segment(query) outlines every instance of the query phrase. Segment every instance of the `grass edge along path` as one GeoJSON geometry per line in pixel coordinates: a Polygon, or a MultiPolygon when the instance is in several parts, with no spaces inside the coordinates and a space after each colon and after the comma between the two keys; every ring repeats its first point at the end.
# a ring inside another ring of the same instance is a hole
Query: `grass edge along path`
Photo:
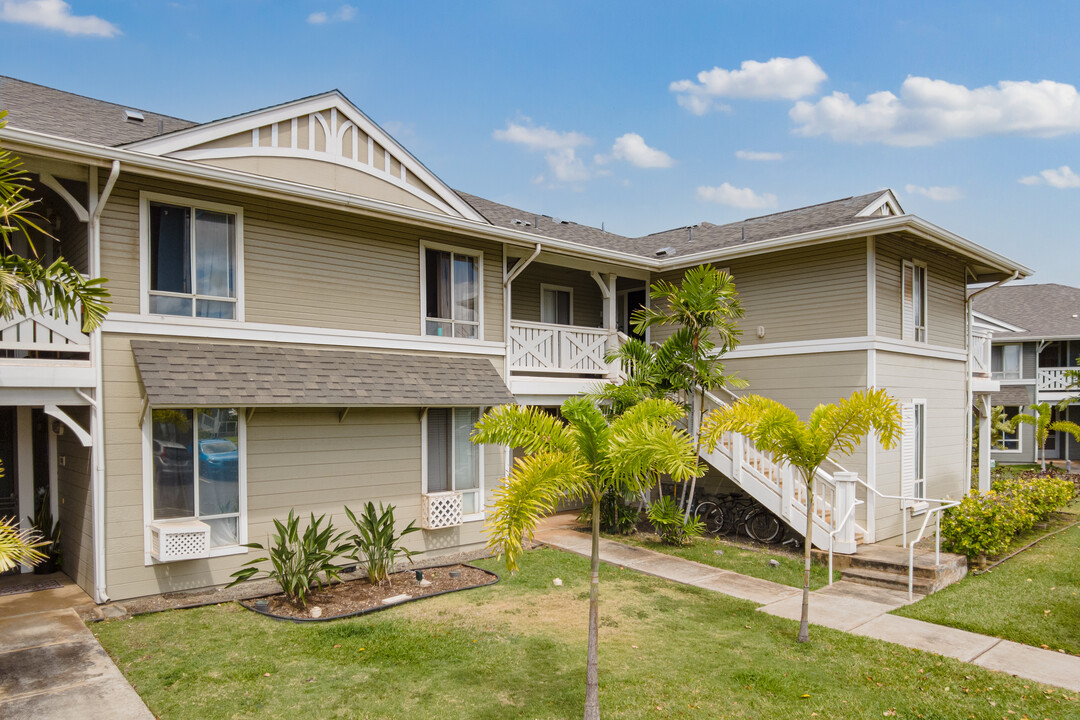
{"type": "MultiPolygon", "coordinates": [[[[579,716],[583,701],[589,560],[551,548],[527,552],[520,573],[491,586],[414,603],[369,616],[312,625],[274,622],[231,603],[94,624],[93,631],[155,714],[162,718],[285,718],[306,717],[401,718],[437,710],[439,718],[562,718],[579,716]]],[[[1061,718],[1080,714],[1078,695],[901,646],[815,626],[809,645],[794,642],[797,623],[756,612],[754,604],[608,565],[602,565],[600,671],[602,712],[608,719],[681,718],[932,718],[945,720],[992,717],[1061,718]]],[[[479,563],[494,570],[499,564],[489,559],[479,563]]]]}

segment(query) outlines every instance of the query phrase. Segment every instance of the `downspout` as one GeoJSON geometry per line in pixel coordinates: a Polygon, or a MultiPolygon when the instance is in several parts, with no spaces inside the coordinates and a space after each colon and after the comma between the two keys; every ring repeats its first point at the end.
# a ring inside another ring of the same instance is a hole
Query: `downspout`
{"type": "Polygon", "coordinates": [[[972,455],[971,451],[972,433],[970,418],[970,413],[974,405],[974,398],[972,378],[971,341],[973,326],[973,306],[972,302],[979,294],[1001,286],[1018,278],[1020,273],[1018,269],[1011,276],[991,285],[976,291],[967,297],[965,319],[966,331],[965,344],[967,349],[966,368],[966,384],[969,413],[965,431],[965,482],[970,484],[972,469],[972,455]]]}
{"type": "MultiPolygon", "coordinates": [[[[105,512],[105,468],[104,447],[103,396],[102,331],[100,326],[91,332],[91,355],[95,372],[94,396],[91,403],[92,420],[91,425],[93,467],[92,488],[92,513],[94,572],[94,601],[101,604],[109,601],[106,591],[105,512]]],[[[91,167],[90,198],[93,203],[89,225],[90,250],[89,265],[90,276],[101,277],[101,253],[100,220],[105,205],[114,187],[120,172],[120,161],[114,160],[104,189],[99,198],[96,193],[97,179],[97,167],[91,167]]],[[[84,399],[91,400],[83,394],[84,399]]]]}

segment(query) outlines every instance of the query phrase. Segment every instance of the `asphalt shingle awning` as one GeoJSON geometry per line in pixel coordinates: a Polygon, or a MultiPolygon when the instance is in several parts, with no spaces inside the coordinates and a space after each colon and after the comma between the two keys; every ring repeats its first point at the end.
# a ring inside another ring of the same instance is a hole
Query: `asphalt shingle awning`
{"type": "Polygon", "coordinates": [[[1024,385],[1001,385],[1000,391],[991,395],[991,405],[996,406],[1000,405],[1005,406],[1026,406],[1032,403],[1030,386],[1024,385]]]}
{"type": "Polygon", "coordinates": [[[295,405],[336,407],[443,406],[486,406],[513,403],[514,399],[492,363],[485,358],[320,349],[216,343],[193,343],[135,340],[130,343],[148,400],[153,406],[216,406],[259,407],[295,405]]]}

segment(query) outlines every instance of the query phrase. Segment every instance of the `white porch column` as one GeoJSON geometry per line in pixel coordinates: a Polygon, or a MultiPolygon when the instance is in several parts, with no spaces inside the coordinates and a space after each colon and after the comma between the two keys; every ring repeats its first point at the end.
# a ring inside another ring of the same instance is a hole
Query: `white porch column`
{"type": "Polygon", "coordinates": [[[853,549],[856,541],[855,534],[855,519],[853,509],[856,501],[857,473],[851,472],[838,472],[833,475],[835,487],[835,505],[832,510],[834,523],[842,520],[843,524],[837,529],[835,545],[839,552],[852,552],[845,548],[853,549]]]}
{"type": "Polygon", "coordinates": [[[990,490],[991,484],[990,467],[991,437],[990,418],[989,397],[985,394],[977,396],[977,409],[979,433],[978,464],[978,488],[980,492],[986,492],[990,490]]]}

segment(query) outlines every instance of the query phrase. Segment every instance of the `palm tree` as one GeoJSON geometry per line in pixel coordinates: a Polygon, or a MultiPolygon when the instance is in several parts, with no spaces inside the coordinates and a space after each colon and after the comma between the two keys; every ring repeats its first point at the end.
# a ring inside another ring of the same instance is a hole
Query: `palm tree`
{"type": "Polygon", "coordinates": [[[860,444],[864,437],[873,431],[885,449],[891,449],[902,434],[901,411],[895,400],[883,390],[870,389],[856,392],[834,404],[817,405],[805,423],[793,410],[774,400],[756,395],[745,396],[729,406],[712,412],[703,420],[702,435],[707,446],[711,452],[728,430],[749,437],[759,450],[771,453],[776,461],[789,463],[800,471],[806,487],[806,524],[804,540],[804,578],[801,621],[797,641],[808,642],[809,591],[813,521],[814,480],[818,469],[834,450],[850,455],[860,444]]]}
{"type": "Polygon", "coordinates": [[[585,499],[592,506],[592,549],[585,709],[584,720],[599,720],[598,652],[599,548],[600,499],[607,490],[641,493],[643,484],[662,472],[681,482],[696,475],[698,467],[690,436],[671,425],[685,413],[680,406],[668,400],[646,399],[609,421],[591,399],[577,397],[568,399],[561,408],[562,420],[533,407],[506,405],[492,409],[481,418],[472,437],[473,443],[502,445],[524,449],[525,456],[516,460],[508,477],[493,494],[496,501],[488,521],[489,546],[514,572],[539,520],[555,510],[561,498],[568,496],[585,499]]]}
{"type": "Polygon", "coordinates": [[[1052,407],[1050,403],[1044,402],[1029,406],[1029,412],[1016,415],[1010,420],[1009,429],[1014,432],[1019,425],[1024,423],[1033,425],[1038,449],[1036,460],[1040,462],[1042,471],[1046,470],[1045,444],[1051,431],[1067,432],[1080,443],[1080,424],[1065,420],[1052,421],[1052,407]]]}
{"type": "MultiPolygon", "coordinates": [[[[647,328],[659,325],[678,326],[657,351],[664,389],[669,392],[683,392],[690,396],[690,429],[695,441],[695,451],[700,453],[701,445],[700,435],[704,392],[721,386],[730,381],[718,357],[737,347],[740,333],[736,320],[744,315],[732,278],[727,272],[705,265],[688,269],[679,285],[662,279],[652,285],[650,297],[659,303],[659,307],[641,308],[632,317],[636,332],[643,335],[647,328]]],[[[689,517],[696,484],[696,474],[687,493],[684,486],[685,518],[689,517]]]]}
{"type": "MultiPolygon", "coordinates": [[[[17,518],[13,517],[2,517],[0,521],[0,573],[6,572],[21,564],[32,566],[45,559],[46,555],[39,548],[49,544],[49,540],[43,539],[36,531],[20,529],[17,518]]],[[[3,467],[0,463],[0,479],[4,476],[3,467]]]]}

